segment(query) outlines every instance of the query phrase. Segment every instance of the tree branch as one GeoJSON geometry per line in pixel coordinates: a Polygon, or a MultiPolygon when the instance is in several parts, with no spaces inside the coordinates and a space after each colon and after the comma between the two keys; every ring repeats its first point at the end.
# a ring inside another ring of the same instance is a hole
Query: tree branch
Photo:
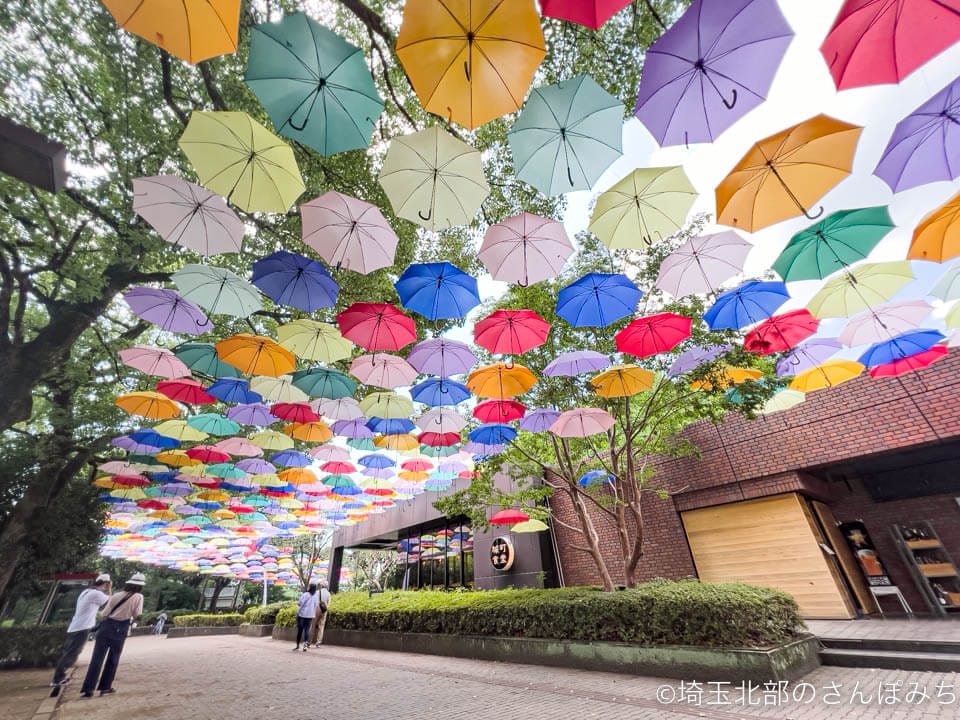
{"type": "Polygon", "coordinates": [[[340,4],[347,9],[363,23],[367,27],[369,31],[373,32],[380,36],[390,46],[394,45],[396,39],[391,31],[384,22],[382,17],[359,0],[339,0],[340,4]]]}
{"type": "Polygon", "coordinates": [[[183,124],[187,123],[189,118],[187,113],[177,105],[173,95],[172,70],[171,65],[170,56],[165,50],[161,49],[160,54],[162,77],[162,90],[164,98],[168,106],[183,124]]]}
{"type": "Polygon", "coordinates": [[[219,89],[216,85],[214,77],[208,61],[204,61],[197,64],[202,76],[205,88],[216,110],[225,111],[229,109],[219,89]]]}

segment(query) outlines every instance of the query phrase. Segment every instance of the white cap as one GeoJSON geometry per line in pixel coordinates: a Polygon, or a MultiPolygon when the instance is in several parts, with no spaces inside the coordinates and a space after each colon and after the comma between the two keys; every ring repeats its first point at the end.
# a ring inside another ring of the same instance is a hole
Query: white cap
{"type": "Polygon", "coordinates": [[[139,585],[141,586],[145,585],[145,577],[143,573],[138,572],[133,575],[127,582],[127,584],[139,585]]]}
{"type": "Polygon", "coordinates": [[[100,573],[96,578],[95,582],[111,582],[111,576],[107,573],[100,573]]]}

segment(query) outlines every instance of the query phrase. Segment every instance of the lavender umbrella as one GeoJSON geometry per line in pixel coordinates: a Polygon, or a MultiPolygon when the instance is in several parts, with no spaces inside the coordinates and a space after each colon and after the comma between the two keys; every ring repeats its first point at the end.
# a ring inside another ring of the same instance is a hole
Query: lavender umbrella
{"type": "Polygon", "coordinates": [[[407,362],[421,373],[445,377],[468,372],[473,365],[477,363],[478,359],[469,346],[464,343],[444,338],[435,338],[418,343],[413,347],[407,357],[407,362]]]}
{"type": "Polygon", "coordinates": [[[268,406],[261,403],[251,403],[247,404],[239,404],[230,408],[226,412],[227,418],[241,424],[257,426],[267,426],[272,424],[277,421],[277,418],[271,414],[268,406]]]}
{"type": "Polygon", "coordinates": [[[818,366],[831,357],[841,349],[841,344],[833,339],[816,339],[804,343],[794,348],[792,352],[777,363],[776,372],[777,376],[785,376],[794,375],[818,366]]]}
{"type": "Polygon", "coordinates": [[[732,345],[726,344],[724,345],[696,346],[683,351],[675,360],[668,371],[668,376],[673,377],[692,371],[697,367],[702,364],[713,360],[732,349],[732,345]]]}
{"type": "Polygon", "coordinates": [[[715,291],[720,285],[741,272],[746,258],[753,246],[734,231],[730,230],[689,239],[670,254],[661,264],[656,282],[657,287],[675,297],[715,291]]]}
{"type": "Polygon", "coordinates": [[[199,335],[213,329],[213,324],[198,306],[187,300],[173,290],[139,286],[133,288],[124,295],[124,299],[137,316],[171,332],[199,335]]]}
{"type": "Polygon", "coordinates": [[[363,476],[379,479],[389,479],[395,476],[395,472],[393,468],[379,468],[371,467],[361,469],[360,472],[363,476]]]}
{"type": "Polygon", "coordinates": [[[519,427],[524,430],[535,433],[546,432],[561,413],[558,411],[550,409],[536,409],[527,412],[524,417],[519,420],[519,427]]]}
{"type": "Polygon", "coordinates": [[[335,434],[343,437],[359,439],[368,438],[373,438],[374,434],[366,425],[365,419],[357,419],[353,420],[343,420],[332,423],[331,429],[335,434]]]}
{"type": "Polygon", "coordinates": [[[582,351],[571,351],[562,354],[549,363],[544,369],[543,374],[549,376],[574,376],[584,373],[602,370],[610,366],[611,362],[607,355],[595,351],[586,350],[582,351]]]}
{"type": "Polygon", "coordinates": [[[251,474],[267,474],[274,473],[278,470],[273,464],[261,458],[246,458],[236,462],[235,467],[251,474]]]}
{"type": "Polygon", "coordinates": [[[121,436],[111,440],[111,445],[119,448],[131,453],[149,455],[158,454],[163,448],[138,442],[127,436],[121,436]]]}
{"type": "Polygon", "coordinates": [[[472,441],[465,443],[462,447],[463,450],[481,458],[492,456],[503,452],[506,446],[503,444],[486,444],[472,441]]]}

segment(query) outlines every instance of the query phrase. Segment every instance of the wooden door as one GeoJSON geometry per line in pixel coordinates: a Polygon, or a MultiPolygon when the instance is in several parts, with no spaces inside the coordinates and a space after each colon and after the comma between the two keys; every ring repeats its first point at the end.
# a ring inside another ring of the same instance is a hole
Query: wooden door
{"type": "Polygon", "coordinates": [[[873,614],[879,612],[876,599],[871,591],[858,562],[845,538],[837,526],[837,522],[830,508],[821,502],[811,500],[810,505],[816,514],[833,550],[836,554],[836,559],[864,614],[873,614]]]}

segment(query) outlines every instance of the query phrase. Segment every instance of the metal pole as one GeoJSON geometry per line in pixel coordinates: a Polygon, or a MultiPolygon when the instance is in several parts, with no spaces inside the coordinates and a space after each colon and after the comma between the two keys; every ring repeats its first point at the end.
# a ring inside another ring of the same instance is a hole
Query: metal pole
{"type": "Polygon", "coordinates": [[[262,606],[265,607],[267,606],[268,584],[268,578],[264,574],[263,585],[262,606]]]}

